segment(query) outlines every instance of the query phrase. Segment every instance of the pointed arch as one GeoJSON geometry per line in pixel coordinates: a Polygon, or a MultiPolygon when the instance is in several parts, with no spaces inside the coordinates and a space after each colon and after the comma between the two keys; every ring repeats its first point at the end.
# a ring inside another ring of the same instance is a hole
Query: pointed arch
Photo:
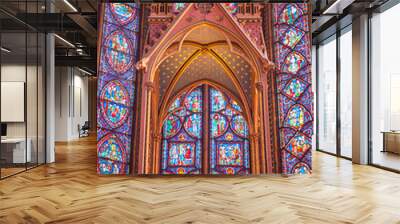
{"type": "MultiPolygon", "coordinates": [[[[226,33],[216,27],[211,25],[206,22],[200,24],[199,25],[193,26],[185,33],[179,42],[178,52],[179,51],[181,51],[183,45],[186,40],[189,36],[191,34],[195,31],[204,27],[208,28],[209,29],[213,29],[217,32],[221,33],[224,37],[224,39],[227,44],[232,52],[234,51],[231,40],[230,39],[226,33]]],[[[193,42],[196,43],[198,42],[193,42]]]]}
{"type": "Polygon", "coordinates": [[[164,174],[246,174],[250,173],[250,162],[254,159],[250,137],[250,123],[243,109],[243,102],[239,101],[237,97],[227,89],[221,85],[207,80],[201,80],[185,87],[178,92],[175,96],[165,103],[167,110],[160,113],[159,119],[161,123],[159,132],[161,137],[161,144],[158,151],[160,164],[160,172],[164,174]]]}
{"type": "MultiPolygon", "coordinates": [[[[230,37],[235,37],[235,39],[242,48],[245,49],[247,55],[251,56],[253,66],[257,68],[259,74],[263,73],[263,64],[273,64],[266,52],[261,52],[256,45],[246,33],[240,25],[225,8],[221,3],[214,3],[215,7],[211,10],[210,15],[206,18],[202,16],[195,18],[198,13],[194,6],[194,3],[190,3],[179,16],[164,34],[157,45],[153,46],[151,50],[145,55],[143,61],[146,61],[146,69],[154,71],[157,66],[157,63],[161,60],[160,56],[162,56],[168,47],[172,45],[178,38],[198,26],[206,24],[221,31],[230,37]],[[152,58],[152,60],[148,59],[152,58]]],[[[148,81],[154,80],[154,72],[149,74],[148,81]]]]}
{"type": "MultiPolygon", "coordinates": [[[[219,41],[206,44],[202,44],[191,41],[185,41],[182,50],[178,51],[176,46],[180,43],[175,43],[170,47],[167,54],[158,65],[158,75],[155,80],[162,80],[160,92],[160,99],[166,98],[165,94],[167,89],[170,85],[175,74],[186,74],[191,68],[193,66],[200,61],[205,59],[205,55],[210,55],[210,60],[221,69],[230,70],[229,73],[234,74],[228,80],[231,86],[235,86],[231,80],[233,79],[237,80],[244,92],[247,98],[249,106],[253,105],[252,98],[254,92],[252,92],[252,86],[254,87],[256,72],[249,59],[243,52],[236,52],[241,50],[236,46],[237,50],[233,52],[231,50],[225,41],[219,41]]],[[[237,85],[236,83],[235,91],[236,93],[237,85]]]]}
{"type": "MultiPolygon", "coordinates": [[[[231,30],[217,23],[210,21],[198,21],[200,22],[192,23],[176,32],[174,36],[161,40],[158,48],[154,49],[154,53],[150,53],[146,56],[144,58],[145,61],[149,61],[145,68],[148,70],[148,81],[154,81],[157,69],[160,64],[165,57],[168,48],[178,42],[178,52],[180,48],[183,38],[179,39],[182,35],[183,37],[189,32],[197,28],[198,27],[206,25],[212,27],[217,30],[222,32],[225,36],[234,37],[236,38],[228,38],[229,42],[226,42],[234,54],[235,53],[241,55],[243,55],[255,70],[254,79],[257,83],[261,78],[261,74],[264,73],[264,64],[272,64],[268,58],[267,54],[261,54],[255,47],[253,50],[253,43],[245,36],[241,37],[239,36],[231,30]],[[233,47],[234,43],[234,42],[244,51],[244,55],[240,53],[235,51],[233,47]]],[[[191,42],[194,45],[201,46],[200,44],[191,42]]],[[[210,48],[210,45],[207,47],[210,48]]]]}
{"type": "MultiPolygon", "coordinates": [[[[165,102],[166,100],[171,98],[175,87],[178,82],[186,70],[197,57],[203,54],[206,54],[213,58],[222,68],[225,72],[225,73],[233,83],[236,91],[238,92],[238,97],[244,104],[243,106],[249,115],[248,119],[253,121],[250,111],[250,105],[247,99],[243,90],[242,86],[230,67],[220,56],[210,49],[204,47],[204,49],[197,51],[183,64],[174,77],[165,94],[161,102],[165,102]]],[[[167,105],[162,104],[159,111],[165,111],[167,105]]]]}
{"type": "Polygon", "coordinates": [[[188,92],[193,89],[204,84],[223,90],[223,92],[229,95],[229,97],[236,101],[243,110],[247,120],[249,121],[250,133],[254,132],[253,131],[253,121],[251,118],[251,113],[246,104],[242,99],[234,94],[227,88],[223,85],[210,80],[200,80],[186,86],[178,91],[175,95],[170,97],[168,101],[162,101],[164,102],[161,107],[159,114],[159,123],[157,126],[161,128],[157,131],[160,131],[161,129],[162,124],[166,117],[168,112],[168,107],[169,109],[171,105],[183,92],[188,92]]]}
{"type": "MultiPolygon", "coordinates": [[[[218,44],[224,44],[228,46],[230,50],[242,56],[249,64],[253,72],[251,74],[252,78],[248,94],[244,94],[240,83],[233,74],[232,70],[226,62],[214,52],[210,46],[205,46],[199,47],[192,59],[193,60],[200,55],[206,53],[222,67],[229,78],[234,84],[234,89],[238,91],[237,95],[241,102],[245,102],[244,106],[248,116],[251,121],[251,134],[250,139],[254,149],[253,161],[255,161],[255,165],[251,167],[251,172],[255,174],[263,173],[272,171],[271,167],[273,162],[269,155],[271,151],[270,138],[270,129],[268,113],[262,110],[269,108],[268,97],[266,91],[267,87],[266,78],[272,70],[272,63],[268,58],[267,53],[259,50],[235,19],[231,16],[221,4],[217,3],[208,16],[199,16],[199,10],[193,8],[193,4],[190,4],[169,27],[157,44],[147,51],[137,66],[141,71],[141,84],[140,103],[141,117],[146,118],[141,120],[138,128],[140,132],[138,139],[139,143],[138,170],[139,173],[156,173],[159,169],[157,162],[160,160],[156,152],[159,147],[161,139],[160,132],[156,131],[159,127],[160,122],[159,117],[159,112],[165,110],[166,105],[159,107],[158,102],[164,102],[169,97],[174,96],[174,87],[179,79],[175,77],[175,83],[170,85],[168,94],[164,97],[160,98],[160,93],[158,87],[162,80],[158,80],[160,72],[158,69],[163,60],[174,52],[179,51],[179,43],[197,45],[200,43],[190,43],[185,39],[181,42],[185,34],[196,27],[207,25],[223,33],[228,40],[224,39],[225,43],[219,41],[218,44]],[[152,161],[141,162],[150,157],[152,161]],[[245,99],[251,93],[251,99],[245,99]],[[265,164],[269,164],[267,170],[265,164]],[[240,52],[235,51],[240,48],[240,52]],[[266,152],[261,152],[261,148],[266,152]],[[233,46],[239,46],[237,49],[233,46]],[[260,158],[259,154],[263,154],[260,158]]],[[[183,73],[184,69],[191,64],[186,61],[186,64],[181,66],[179,73],[183,73]]]]}

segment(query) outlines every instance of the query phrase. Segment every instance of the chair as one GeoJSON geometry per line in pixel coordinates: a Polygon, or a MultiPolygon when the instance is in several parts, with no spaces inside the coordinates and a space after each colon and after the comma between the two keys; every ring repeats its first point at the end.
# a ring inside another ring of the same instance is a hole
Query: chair
{"type": "Polygon", "coordinates": [[[79,138],[83,137],[87,137],[89,134],[90,125],[89,121],[85,121],[85,122],[81,127],[78,123],[78,126],[79,138]]]}

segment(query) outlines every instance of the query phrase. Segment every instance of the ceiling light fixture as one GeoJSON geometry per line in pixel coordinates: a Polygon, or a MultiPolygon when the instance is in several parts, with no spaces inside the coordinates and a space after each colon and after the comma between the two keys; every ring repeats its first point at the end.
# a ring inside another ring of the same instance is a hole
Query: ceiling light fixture
{"type": "Polygon", "coordinates": [[[94,75],[93,74],[85,70],[78,67],[78,70],[90,76],[94,75]]]}
{"type": "Polygon", "coordinates": [[[354,0],[337,0],[325,10],[324,11],[322,14],[326,15],[329,14],[342,14],[344,9],[346,8],[354,2],[354,0]]]}
{"type": "Polygon", "coordinates": [[[73,48],[75,48],[75,45],[68,41],[62,37],[56,34],[53,35],[63,42],[73,48]]]}
{"type": "Polygon", "coordinates": [[[2,47],[0,48],[2,52],[3,51],[7,53],[10,53],[12,51],[6,48],[2,47]]]}
{"type": "Polygon", "coordinates": [[[337,5],[340,1],[341,0],[337,0],[325,10],[324,11],[322,14],[326,14],[330,13],[330,11],[336,7],[337,7],[337,5]]]}
{"type": "Polygon", "coordinates": [[[65,4],[67,4],[74,12],[78,12],[78,10],[67,0],[63,0],[65,4]]]}

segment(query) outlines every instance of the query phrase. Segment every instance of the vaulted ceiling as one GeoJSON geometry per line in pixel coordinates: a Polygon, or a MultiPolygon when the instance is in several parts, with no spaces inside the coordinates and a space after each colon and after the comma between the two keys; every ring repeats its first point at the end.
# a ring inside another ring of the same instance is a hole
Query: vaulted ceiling
{"type": "Polygon", "coordinates": [[[213,27],[204,24],[191,31],[188,32],[190,33],[185,34],[185,41],[191,41],[196,42],[202,44],[207,44],[220,41],[226,41],[226,37],[223,32],[213,27]]]}
{"type": "Polygon", "coordinates": [[[184,71],[181,77],[175,86],[173,93],[177,93],[181,89],[190,84],[199,80],[211,80],[225,87],[235,94],[239,95],[237,90],[233,82],[230,78],[226,73],[223,67],[218,62],[211,54],[210,52],[201,52],[190,64],[184,71]]]}
{"type": "Polygon", "coordinates": [[[249,63],[240,55],[235,50],[233,53],[227,43],[221,43],[211,44],[207,46],[195,45],[192,42],[183,44],[181,50],[169,56],[159,65],[160,97],[162,100],[168,88],[172,83],[175,75],[181,75],[178,81],[177,79],[172,93],[175,94],[181,89],[193,82],[206,79],[216,82],[230,90],[234,95],[239,96],[239,93],[228,73],[233,73],[235,78],[240,84],[243,91],[250,101],[251,97],[251,88],[253,72],[249,63]]]}
{"type": "MultiPolygon", "coordinates": [[[[245,32],[239,23],[229,14],[224,9],[221,5],[215,4],[210,12],[202,12],[202,7],[190,5],[186,14],[179,18],[171,29],[164,30],[164,39],[158,43],[168,43],[168,47],[164,51],[158,66],[159,90],[160,104],[165,101],[165,97],[170,97],[177,93],[179,90],[192,83],[201,80],[207,80],[215,82],[225,87],[238,97],[247,97],[248,102],[251,103],[252,95],[251,87],[254,82],[255,71],[253,70],[256,62],[250,62],[249,49],[257,48],[245,32]],[[221,27],[216,24],[223,24],[221,27]]],[[[157,45],[151,47],[157,50],[157,45]]],[[[255,51],[262,56],[262,52],[255,51]]],[[[146,53],[151,56],[152,51],[146,53]]]]}

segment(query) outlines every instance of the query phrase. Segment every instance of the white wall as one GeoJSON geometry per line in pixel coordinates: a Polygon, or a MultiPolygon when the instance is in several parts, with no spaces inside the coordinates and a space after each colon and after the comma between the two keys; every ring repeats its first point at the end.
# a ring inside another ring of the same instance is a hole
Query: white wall
{"type": "MultiPolygon", "coordinates": [[[[25,70],[26,68],[24,63],[24,65],[14,64],[9,64],[7,65],[2,65],[1,68],[1,81],[16,81],[25,82],[25,74],[26,74],[25,70]]],[[[12,123],[7,123],[7,137],[25,137],[25,123],[23,122],[10,122],[12,123]]],[[[1,108],[2,110],[6,108],[1,108]]]]}
{"type": "Polygon", "coordinates": [[[55,141],[63,141],[68,140],[68,133],[70,132],[68,123],[69,119],[69,105],[68,101],[70,100],[69,93],[69,87],[71,82],[70,80],[69,67],[56,67],[55,70],[55,141]]]}
{"type": "Polygon", "coordinates": [[[72,98],[74,102],[72,102],[73,108],[71,108],[72,113],[71,128],[72,126],[71,135],[75,138],[79,136],[77,125],[78,127],[78,124],[83,125],[85,121],[88,121],[88,77],[86,76],[84,77],[78,70],[78,75],[76,72],[77,70],[75,70],[74,80],[73,84],[74,88],[70,90],[73,90],[74,97],[73,95],[72,98]]]}
{"type": "MultiPolygon", "coordinates": [[[[1,81],[4,82],[14,82],[12,81],[25,82],[26,84],[26,70],[27,68],[29,83],[29,87],[36,86],[36,80],[33,80],[30,75],[32,74],[36,74],[36,66],[29,66],[29,64],[26,68],[24,63],[23,65],[17,64],[5,64],[1,66],[1,81]]],[[[25,137],[25,122],[7,122],[7,137],[25,137]]],[[[36,112],[37,101],[36,96],[36,88],[27,88],[27,107],[34,108],[36,112]]],[[[28,124],[28,128],[34,126],[36,131],[36,123],[37,117],[36,113],[27,113],[27,118],[28,122],[34,121],[35,124],[28,124]]],[[[30,137],[29,134],[29,129],[28,132],[28,137],[30,137]]],[[[28,112],[32,112],[29,110],[28,108],[28,112]]]]}
{"type": "Polygon", "coordinates": [[[56,80],[55,87],[56,85],[55,98],[55,141],[67,141],[79,138],[78,125],[83,125],[85,121],[88,121],[88,78],[76,68],[68,67],[56,67],[56,80]]]}
{"type": "MultiPolygon", "coordinates": [[[[26,110],[27,119],[23,122],[6,122],[7,126],[7,138],[25,138],[25,134],[30,141],[32,160],[32,162],[36,162],[37,157],[40,163],[44,162],[44,150],[45,145],[44,138],[45,133],[44,128],[45,123],[44,118],[44,83],[42,69],[43,68],[30,65],[26,66],[23,64],[14,63],[12,64],[2,64],[1,69],[1,82],[24,82],[26,85],[26,107],[22,108],[22,110],[26,110]],[[38,152],[40,156],[36,156],[38,152]]],[[[0,108],[3,110],[7,110],[7,108],[0,108]]],[[[6,95],[1,97],[7,97],[6,95]]]]}

